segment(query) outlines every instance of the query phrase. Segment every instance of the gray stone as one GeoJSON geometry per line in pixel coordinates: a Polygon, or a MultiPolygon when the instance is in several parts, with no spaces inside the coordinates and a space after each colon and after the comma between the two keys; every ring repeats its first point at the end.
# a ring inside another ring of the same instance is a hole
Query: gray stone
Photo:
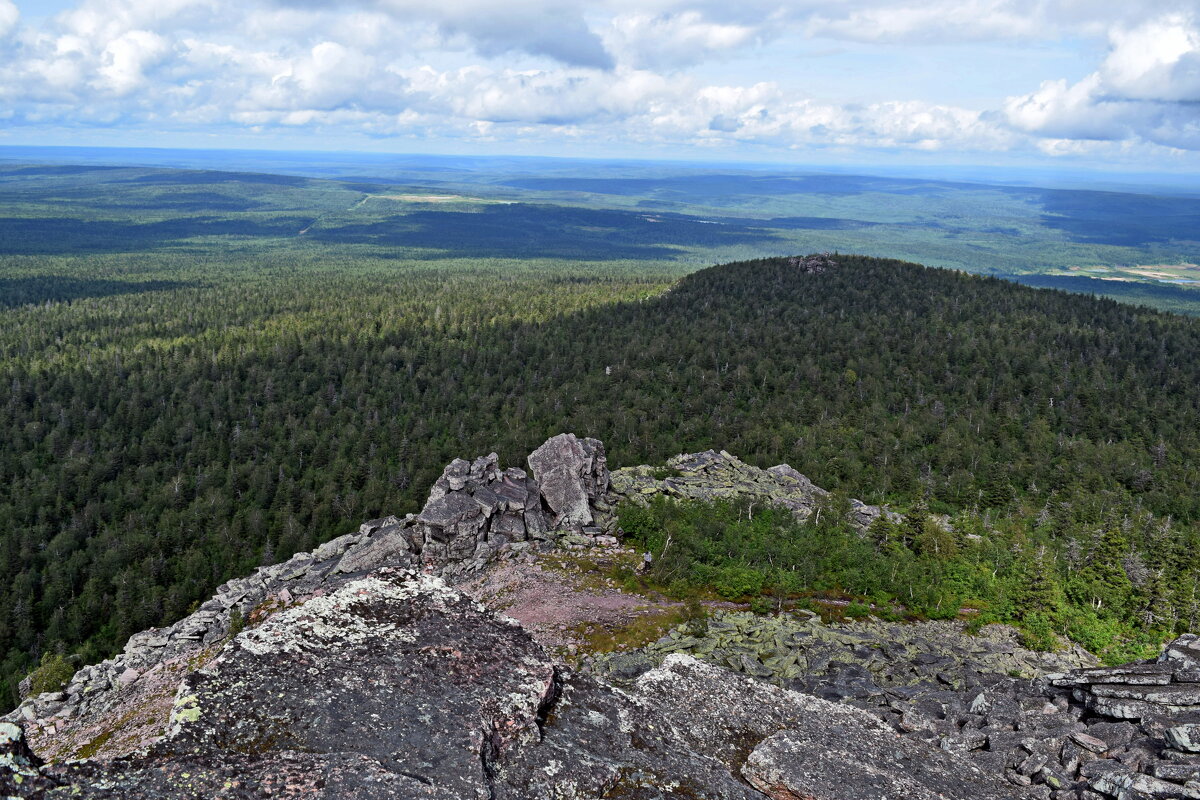
{"type": "Polygon", "coordinates": [[[1200,724],[1192,723],[1167,728],[1164,733],[1164,738],[1170,745],[1179,750],[1195,753],[1200,752],[1200,724]]]}
{"type": "Polygon", "coordinates": [[[1080,746],[1089,751],[1096,753],[1102,753],[1109,749],[1109,745],[1103,740],[1094,736],[1081,732],[1077,731],[1070,734],[1070,739],[1080,746]]]}
{"type": "Polygon", "coordinates": [[[1181,636],[1170,643],[1159,657],[1158,661],[1177,669],[1200,670],[1200,636],[1189,633],[1181,636]]]}
{"type": "Polygon", "coordinates": [[[592,501],[608,491],[609,478],[603,444],[594,439],[579,439],[573,434],[566,433],[553,437],[532,453],[528,459],[532,473],[540,488],[545,503],[554,515],[553,526],[559,530],[593,524],[592,501]]]}

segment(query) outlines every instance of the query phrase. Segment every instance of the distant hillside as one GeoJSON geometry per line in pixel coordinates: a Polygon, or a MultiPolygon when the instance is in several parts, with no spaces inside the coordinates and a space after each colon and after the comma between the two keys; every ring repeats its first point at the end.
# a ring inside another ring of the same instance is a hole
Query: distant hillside
{"type": "Polygon", "coordinates": [[[0,651],[9,689],[43,649],[81,650],[90,662],[111,652],[132,632],[178,619],[223,580],[346,532],[364,518],[416,509],[442,465],[452,457],[496,450],[511,464],[551,434],[569,430],[606,440],[613,464],[659,463],[675,453],[723,447],[760,466],[788,462],[825,487],[904,507],[925,502],[933,512],[979,511],[988,524],[1012,516],[1089,551],[1099,530],[1118,529],[1116,551],[1139,560],[1142,581],[1157,555],[1184,558],[1200,514],[1200,322],[1084,296],[1034,290],[1002,281],[885,260],[836,255],[833,264],[784,258],[734,263],[696,272],[659,297],[627,278],[445,267],[276,275],[260,284],[166,288],[7,311],[0,329],[0,427],[11,433],[0,444],[0,651]]]}

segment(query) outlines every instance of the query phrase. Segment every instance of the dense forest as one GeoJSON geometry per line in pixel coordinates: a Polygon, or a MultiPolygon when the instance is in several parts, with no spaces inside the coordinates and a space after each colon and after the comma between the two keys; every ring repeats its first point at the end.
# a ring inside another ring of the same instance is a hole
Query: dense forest
{"type": "MultiPolygon", "coordinates": [[[[14,701],[15,684],[45,650],[77,653],[90,662],[117,650],[131,632],[177,619],[223,580],[351,530],[364,518],[416,510],[446,460],[495,450],[513,464],[548,436],[566,430],[606,441],[613,464],[658,462],[675,453],[720,446],[760,466],[787,461],[819,484],[876,502],[962,516],[962,530],[1005,531],[999,540],[1062,573],[1065,592],[1073,565],[1124,565],[1102,579],[1121,585],[1113,596],[1071,595],[1100,614],[1144,612],[1148,595],[1170,604],[1170,620],[1149,623],[1172,626],[1194,613],[1180,594],[1197,573],[1186,557],[1200,516],[1200,358],[1200,322],[1140,308],[889,260],[844,256],[822,274],[808,274],[786,258],[741,262],[706,269],[671,284],[669,276],[610,264],[603,269],[549,262],[336,260],[298,250],[288,261],[209,271],[141,272],[137,257],[98,256],[95,291],[71,290],[70,300],[6,309],[0,335],[0,426],[8,433],[0,445],[0,706],[14,701]],[[161,280],[164,273],[179,283],[112,292],[102,281],[161,280]]],[[[1035,624],[1076,624],[1051,608],[1035,624]]],[[[880,543],[904,534],[876,531],[880,543]]]]}

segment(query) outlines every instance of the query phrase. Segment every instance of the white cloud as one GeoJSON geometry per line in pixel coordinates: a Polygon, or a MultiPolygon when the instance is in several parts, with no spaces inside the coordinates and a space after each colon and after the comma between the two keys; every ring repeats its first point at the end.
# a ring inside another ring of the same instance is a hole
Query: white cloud
{"type": "Polygon", "coordinates": [[[1005,0],[932,0],[925,2],[904,4],[886,3],[858,4],[864,7],[844,13],[837,13],[845,8],[837,5],[813,15],[807,20],[810,33],[861,41],[914,41],[923,43],[1036,36],[1045,32],[1043,16],[1038,13],[1041,3],[1005,0]]]}
{"type": "Polygon", "coordinates": [[[1126,99],[1168,101],[1200,101],[1200,31],[1194,21],[1181,15],[1169,15],[1128,31],[1114,30],[1112,34],[1113,49],[1099,71],[1106,89],[1126,99]]]}
{"type": "Polygon", "coordinates": [[[10,0],[0,0],[0,38],[7,36],[17,26],[20,16],[19,8],[10,0]]]}
{"type": "Polygon", "coordinates": [[[152,32],[141,30],[134,30],[122,34],[108,43],[100,55],[96,79],[92,82],[93,86],[117,95],[123,95],[141,87],[147,82],[145,70],[161,62],[167,54],[169,46],[164,38],[152,32]]]}
{"type": "Polygon", "coordinates": [[[1068,140],[1111,140],[1139,139],[1169,147],[1200,149],[1200,114],[1196,111],[1200,98],[1200,31],[1194,19],[1172,13],[1127,29],[1115,28],[1110,31],[1110,51],[1098,70],[1074,84],[1062,79],[1043,82],[1039,89],[1027,95],[1009,98],[1003,107],[1007,122],[1015,128],[1037,136],[1068,140]]]}
{"type": "Polygon", "coordinates": [[[281,128],[328,138],[346,135],[536,140],[778,148],[883,148],[977,152],[1019,150],[1065,156],[1095,154],[1106,142],[1200,149],[1196,104],[1200,99],[1200,31],[1195,23],[1196,0],[925,0],[742,0],[597,0],[357,0],[348,5],[314,0],[88,0],[48,20],[22,21],[12,0],[0,0],[0,90],[7,130],[50,123],[212,131],[281,128]],[[947,77],[955,76],[960,51],[940,44],[1002,40],[1010,53],[1025,42],[1079,53],[1078,36],[1093,36],[1109,45],[1107,56],[1083,80],[1069,81],[1052,74],[1038,88],[990,110],[936,96],[888,96],[876,88],[878,69],[901,68],[909,53],[926,60],[946,59],[947,77]],[[822,87],[821,59],[806,60],[803,74],[780,53],[860,48],[829,39],[865,41],[860,98],[815,97],[795,85],[822,87]]]}
{"type": "Polygon", "coordinates": [[[640,13],[624,14],[614,17],[604,39],[609,49],[618,55],[621,62],[637,67],[674,68],[697,64],[746,46],[764,35],[761,20],[756,24],[713,22],[697,11],[689,10],[677,13],[657,15],[640,13]]]}

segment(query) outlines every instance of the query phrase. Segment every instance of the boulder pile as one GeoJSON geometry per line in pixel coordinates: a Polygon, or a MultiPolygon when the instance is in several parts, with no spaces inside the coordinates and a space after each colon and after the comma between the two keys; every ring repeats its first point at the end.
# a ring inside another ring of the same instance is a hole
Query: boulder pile
{"type": "Polygon", "coordinates": [[[660,639],[633,652],[600,654],[585,661],[585,668],[620,683],[662,662],[669,654],[682,653],[745,674],[833,700],[879,697],[889,689],[925,686],[935,690],[967,690],[994,683],[1000,675],[1034,680],[1052,670],[1060,671],[1097,665],[1096,657],[1077,647],[1061,653],[1038,653],[1021,646],[1014,628],[989,624],[976,635],[967,635],[961,622],[938,621],[898,624],[872,618],[850,622],[826,623],[814,612],[799,611],[776,615],[761,615],[745,612],[719,612],[702,621],[677,626],[660,639]]]}
{"type": "Polygon", "coordinates": [[[584,666],[618,685],[629,685],[672,654],[685,653],[762,680],[869,711],[904,738],[918,739],[962,757],[987,774],[1001,777],[1041,800],[1159,800],[1200,797],[1200,637],[1188,634],[1173,642],[1156,661],[1113,667],[1096,667],[1094,658],[1080,650],[1048,655],[1025,650],[999,625],[982,637],[967,637],[955,623],[888,624],[875,620],[826,626],[816,618],[766,617],[739,613],[717,615],[704,630],[695,625],[682,626],[639,651],[595,657],[584,666]]]}

